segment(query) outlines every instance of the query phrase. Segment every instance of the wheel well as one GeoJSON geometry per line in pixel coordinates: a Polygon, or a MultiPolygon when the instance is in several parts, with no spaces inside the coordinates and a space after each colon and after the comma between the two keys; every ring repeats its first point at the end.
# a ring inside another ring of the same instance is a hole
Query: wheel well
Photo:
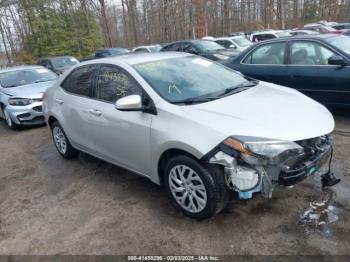
{"type": "Polygon", "coordinates": [[[173,148],[175,149],[169,149],[162,153],[158,162],[158,173],[160,184],[163,185],[163,170],[164,172],[166,162],[171,158],[177,155],[185,155],[189,157],[195,159],[193,160],[198,160],[198,158],[197,158],[191,154],[183,150],[173,148]]]}
{"type": "Polygon", "coordinates": [[[55,117],[51,116],[50,116],[48,120],[48,123],[50,127],[51,127],[53,123],[57,121],[57,119],[55,117]]]}

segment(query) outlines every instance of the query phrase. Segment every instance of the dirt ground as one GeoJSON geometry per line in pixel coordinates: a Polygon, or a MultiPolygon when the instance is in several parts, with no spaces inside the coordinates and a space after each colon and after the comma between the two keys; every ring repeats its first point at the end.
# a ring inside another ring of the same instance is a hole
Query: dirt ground
{"type": "Polygon", "coordinates": [[[50,133],[46,127],[14,131],[7,129],[3,121],[0,121],[0,254],[178,254],[218,255],[229,254],[350,254],[350,133],[350,111],[336,113],[335,150],[333,164],[335,172],[342,179],[341,183],[332,188],[333,196],[331,204],[338,220],[330,224],[321,232],[317,230],[308,230],[298,223],[300,217],[309,206],[310,202],[321,198],[320,184],[317,177],[309,178],[293,188],[275,191],[272,200],[263,199],[258,195],[248,202],[239,201],[234,213],[222,213],[211,219],[200,222],[186,218],[171,205],[164,191],[146,179],[82,153],[79,158],[70,161],[62,159],[56,151],[51,141],[50,133]]]}

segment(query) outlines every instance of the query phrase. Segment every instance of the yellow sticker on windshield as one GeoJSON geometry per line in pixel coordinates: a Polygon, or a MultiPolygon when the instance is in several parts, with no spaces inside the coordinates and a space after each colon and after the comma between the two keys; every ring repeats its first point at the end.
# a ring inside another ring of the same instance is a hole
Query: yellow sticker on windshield
{"type": "Polygon", "coordinates": [[[213,63],[209,61],[199,58],[196,58],[192,60],[193,63],[198,64],[202,66],[207,67],[211,66],[213,63]]]}

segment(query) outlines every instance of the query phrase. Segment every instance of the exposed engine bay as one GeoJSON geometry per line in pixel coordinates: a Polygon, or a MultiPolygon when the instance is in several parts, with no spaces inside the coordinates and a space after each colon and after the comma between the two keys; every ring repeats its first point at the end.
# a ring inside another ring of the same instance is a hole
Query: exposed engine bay
{"type": "Polygon", "coordinates": [[[331,135],[325,135],[319,137],[293,142],[265,140],[252,138],[240,137],[235,137],[229,138],[215,148],[206,156],[208,162],[224,166],[225,174],[227,185],[232,190],[237,191],[241,199],[248,199],[252,198],[253,193],[260,192],[265,198],[271,198],[274,188],[279,185],[286,186],[290,186],[298,183],[306,178],[319,172],[327,173],[330,169],[330,163],[332,156],[332,139],[331,135]],[[326,170],[321,167],[326,167],[326,170]]]}

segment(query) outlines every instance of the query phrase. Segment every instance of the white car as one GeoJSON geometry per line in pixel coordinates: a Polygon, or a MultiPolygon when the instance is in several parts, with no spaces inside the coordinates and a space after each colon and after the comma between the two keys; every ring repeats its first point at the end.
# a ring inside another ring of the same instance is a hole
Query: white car
{"type": "Polygon", "coordinates": [[[263,31],[255,32],[250,35],[250,40],[255,43],[256,42],[258,42],[271,39],[290,36],[292,35],[289,32],[280,30],[269,30],[267,31],[263,31]]]}
{"type": "Polygon", "coordinates": [[[216,38],[214,41],[219,44],[226,48],[232,48],[240,52],[244,51],[246,49],[254,43],[243,36],[234,36],[232,37],[224,37],[216,38]]]}
{"type": "Polygon", "coordinates": [[[250,79],[221,65],[197,56],[178,52],[163,52],[136,56],[122,56],[89,61],[76,66],[60,78],[54,87],[48,89],[43,104],[44,115],[52,132],[54,144],[61,155],[66,158],[72,158],[82,151],[146,177],[155,183],[164,186],[175,204],[189,217],[203,219],[214,215],[224,209],[228,202],[230,191],[237,193],[240,198],[249,199],[253,193],[260,193],[269,199],[276,185],[292,185],[317,172],[324,162],[328,164],[332,148],[332,140],[330,135],[334,128],[334,119],[325,107],[295,90],[288,88],[250,79]]]}
{"type": "Polygon", "coordinates": [[[139,52],[143,53],[141,52],[148,53],[155,52],[159,52],[162,47],[161,45],[151,45],[147,46],[140,46],[133,49],[132,52],[139,52]]]}

